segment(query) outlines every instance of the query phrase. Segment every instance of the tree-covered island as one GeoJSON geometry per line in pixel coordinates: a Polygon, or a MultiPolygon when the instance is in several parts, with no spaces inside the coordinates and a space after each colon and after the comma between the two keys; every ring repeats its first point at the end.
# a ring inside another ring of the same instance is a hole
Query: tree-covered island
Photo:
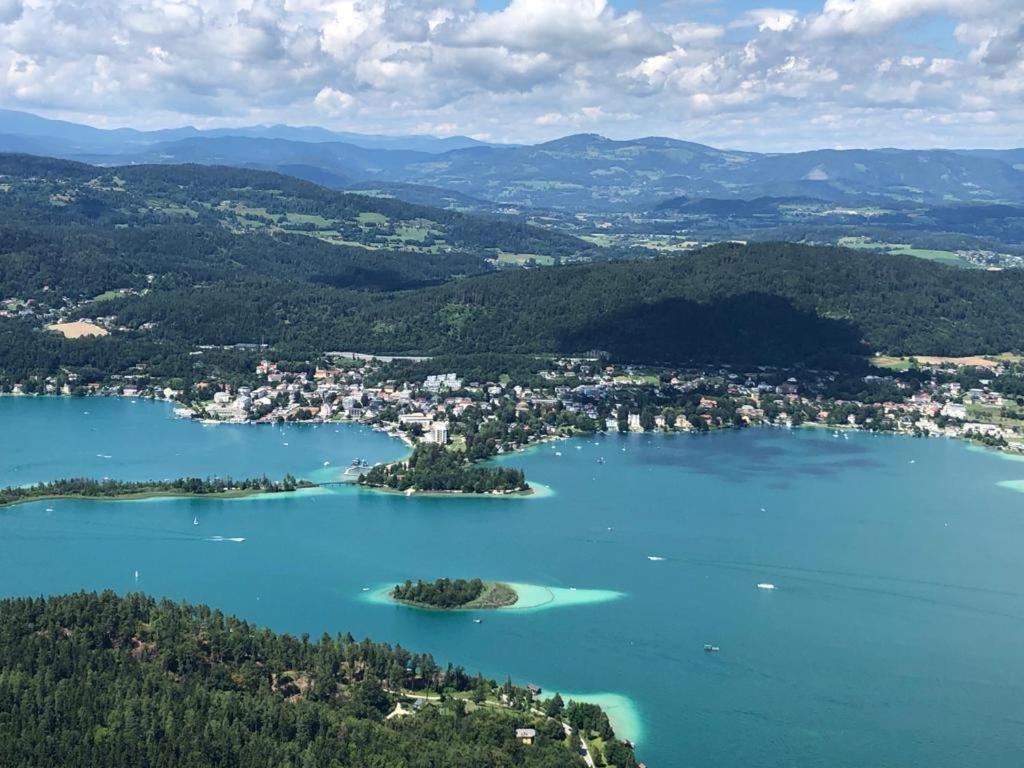
{"type": "Polygon", "coordinates": [[[445,610],[466,609],[492,609],[513,606],[518,600],[518,594],[511,585],[499,582],[484,581],[478,578],[468,579],[456,579],[440,578],[432,582],[406,580],[403,584],[396,585],[390,594],[392,598],[399,602],[411,605],[445,610]]]}
{"type": "Polygon", "coordinates": [[[0,488],[0,507],[35,501],[64,498],[87,499],[138,499],[156,497],[206,497],[231,498],[264,493],[289,493],[301,488],[314,487],[313,483],[287,474],[281,481],[274,481],[264,477],[238,480],[218,477],[203,478],[189,477],[172,480],[139,481],[99,480],[84,478],[61,479],[29,486],[0,488]]]}
{"type": "Polygon", "coordinates": [[[503,467],[483,467],[468,463],[464,453],[447,450],[438,444],[418,443],[408,459],[390,464],[375,466],[359,478],[359,485],[405,492],[411,491],[486,494],[521,494],[531,492],[522,470],[503,467]]]}

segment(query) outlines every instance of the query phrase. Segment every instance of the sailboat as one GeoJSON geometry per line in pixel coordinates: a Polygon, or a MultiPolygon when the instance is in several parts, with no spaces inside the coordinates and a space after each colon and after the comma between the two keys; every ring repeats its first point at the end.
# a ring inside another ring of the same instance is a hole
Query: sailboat
{"type": "Polygon", "coordinates": [[[193,525],[196,526],[199,524],[198,518],[196,517],[194,517],[193,521],[193,525]]]}

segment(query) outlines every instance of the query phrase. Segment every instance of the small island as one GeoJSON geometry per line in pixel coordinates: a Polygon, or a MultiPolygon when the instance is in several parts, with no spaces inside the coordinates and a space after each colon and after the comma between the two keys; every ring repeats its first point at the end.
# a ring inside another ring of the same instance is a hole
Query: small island
{"type": "Polygon", "coordinates": [[[108,479],[72,478],[40,483],[30,486],[0,488],[0,507],[36,501],[67,498],[93,500],[125,500],[161,497],[205,497],[232,498],[265,493],[286,493],[316,485],[306,480],[299,480],[289,474],[279,481],[272,481],[265,477],[239,480],[218,477],[204,478],[187,477],[173,480],[151,481],[121,481],[108,479]]]}
{"type": "Polygon", "coordinates": [[[396,585],[390,594],[393,599],[404,604],[420,607],[444,610],[495,609],[513,606],[518,600],[518,595],[515,589],[507,583],[486,581],[476,578],[468,580],[441,578],[431,582],[405,580],[404,584],[396,585]]]}
{"type": "Polygon", "coordinates": [[[418,443],[408,459],[390,464],[375,466],[359,477],[359,484],[366,487],[403,492],[486,494],[526,494],[531,492],[522,470],[502,467],[483,467],[467,462],[463,453],[447,450],[438,444],[418,443]]]}

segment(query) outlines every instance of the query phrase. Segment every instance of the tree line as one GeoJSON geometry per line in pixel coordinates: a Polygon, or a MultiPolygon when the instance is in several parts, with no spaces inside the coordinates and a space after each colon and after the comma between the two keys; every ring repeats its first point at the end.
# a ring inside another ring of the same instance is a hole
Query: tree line
{"type": "Polygon", "coordinates": [[[297,480],[293,475],[287,474],[279,481],[273,481],[266,477],[237,480],[229,477],[212,477],[208,478],[188,477],[171,480],[123,481],[110,479],[72,478],[43,482],[29,486],[14,486],[0,489],[0,506],[26,502],[38,499],[64,497],[107,498],[152,494],[209,495],[241,491],[268,493],[292,492],[298,488],[312,486],[308,481],[297,480]]]}
{"type": "Polygon", "coordinates": [[[484,590],[484,582],[478,578],[468,579],[456,579],[440,578],[432,582],[406,580],[403,584],[396,585],[391,594],[397,600],[448,609],[461,607],[479,598],[484,590]]]}
{"type": "Polygon", "coordinates": [[[463,452],[447,450],[438,444],[417,443],[409,459],[391,464],[379,464],[360,476],[359,483],[366,486],[387,488],[399,491],[413,489],[426,492],[503,493],[524,491],[529,488],[522,470],[503,467],[485,467],[467,463],[467,458],[463,452]]]}

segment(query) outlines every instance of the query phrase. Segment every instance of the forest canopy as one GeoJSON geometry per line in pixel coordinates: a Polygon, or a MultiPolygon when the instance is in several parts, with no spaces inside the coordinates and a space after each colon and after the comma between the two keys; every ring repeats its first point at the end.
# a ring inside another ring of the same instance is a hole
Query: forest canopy
{"type": "MultiPolygon", "coordinates": [[[[498,685],[451,665],[443,669],[431,656],[341,635],[313,640],[274,633],[209,608],[156,600],[136,593],[122,598],[109,593],[0,600],[0,763],[7,768],[65,765],[77,768],[200,768],[280,768],[284,766],[373,766],[377,768],[475,768],[482,766],[534,768],[582,768],[584,763],[558,723],[534,711],[530,693],[505,683],[507,706],[469,706],[460,692],[497,699],[498,685]],[[386,719],[398,701],[431,691],[432,703],[413,715],[386,719]],[[514,737],[517,727],[535,727],[537,741],[528,747],[514,737]]],[[[579,726],[603,723],[599,715],[569,711],[579,726]]],[[[615,762],[622,768],[636,768],[631,749],[615,762]]]]}

